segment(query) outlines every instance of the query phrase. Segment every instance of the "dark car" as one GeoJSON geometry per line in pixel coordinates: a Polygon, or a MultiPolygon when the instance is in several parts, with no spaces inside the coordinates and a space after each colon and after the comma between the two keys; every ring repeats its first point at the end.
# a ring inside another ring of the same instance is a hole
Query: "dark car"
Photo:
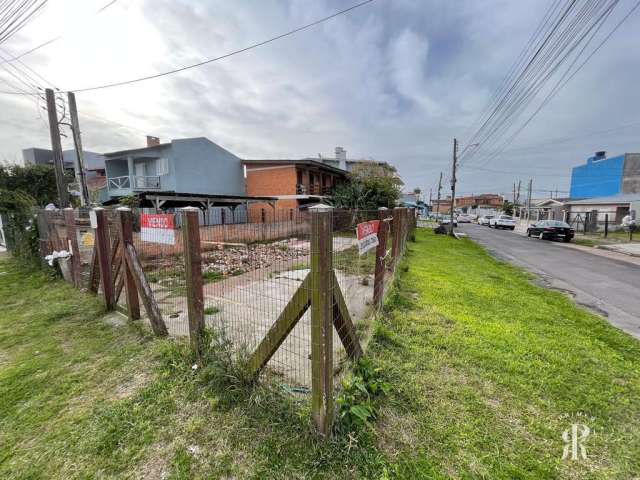
{"type": "Polygon", "coordinates": [[[555,220],[542,220],[544,221],[539,221],[529,226],[527,230],[527,237],[536,236],[541,239],[561,239],[565,242],[570,242],[575,234],[575,230],[570,227],[567,223],[555,220]]]}

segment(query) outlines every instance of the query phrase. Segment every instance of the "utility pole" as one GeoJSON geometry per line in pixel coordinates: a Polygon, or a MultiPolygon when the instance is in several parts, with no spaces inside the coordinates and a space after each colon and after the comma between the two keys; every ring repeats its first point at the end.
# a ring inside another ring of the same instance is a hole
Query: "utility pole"
{"type": "Polygon", "coordinates": [[[432,203],[432,188],[430,188],[429,193],[429,206],[431,209],[432,203]]]}
{"type": "Polygon", "coordinates": [[[66,184],[64,176],[64,166],[57,113],[54,90],[46,88],[46,99],[53,158],[56,179],[56,183],[58,196],[59,208],[66,208],[69,206],[68,193],[66,188],[66,184]]]}
{"type": "Polygon", "coordinates": [[[85,206],[89,205],[89,195],[85,177],[84,166],[84,160],[77,108],[74,92],[68,92],[69,114],[70,112],[71,126],[75,150],[76,153],[74,166],[75,168],[75,176],[80,192],[81,205],[85,206]]]}
{"type": "Polygon", "coordinates": [[[441,216],[440,215],[440,208],[441,192],[442,184],[441,186],[442,181],[442,177],[443,175],[441,171],[440,173],[437,195],[437,205],[438,213],[437,217],[441,216]]]}
{"type": "MultiPolygon", "coordinates": [[[[521,186],[521,182],[522,181],[518,180],[517,189],[517,198],[516,202],[519,206],[520,200],[520,194],[521,186]]],[[[519,210],[520,217],[522,212],[520,211],[519,210]]]]}
{"type": "Polygon", "coordinates": [[[458,139],[454,138],[453,143],[453,154],[452,167],[451,190],[452,194],[451,195],[450,225],[450,231],[449,233],[452,237],[454,234],[454,228],[453,224],[454,220],[455,194],[456,178],[457,156],[457,140],[458,139]]]}
{"type": "Polygon", "coordinates": [[[530,178],[528,186],[528,194],[527,213],[527,221],[528,223],[530,219],[532,194],[532,179],[530,178]]]}

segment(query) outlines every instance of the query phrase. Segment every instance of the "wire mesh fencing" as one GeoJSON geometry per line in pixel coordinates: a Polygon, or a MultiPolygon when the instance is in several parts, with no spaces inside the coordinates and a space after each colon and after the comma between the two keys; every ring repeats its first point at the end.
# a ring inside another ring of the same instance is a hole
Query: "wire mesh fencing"
{"type": "Polygon", "coordinates": [[[42,229],[48,235],[42,241],[49,250],[67,245],[76,253],[76,283],[104,296],[107,308],[119,308],[133,320],[140,318],[142,304],[148,321],[156,334],[190,338],[192,346],[205,327],[211,330],[245,360],[253,373],[274,379],[291,392],[297,394],[310,394],[314,409],[327,406],[340,378],[348,369],[348,362],[361,356],[371,332],[372,320],[381,303],[415,222],[413,211],[398,208],[391,210],[275,210],[253,222],[215,225],[199,225],[197,209],[175,213],[148,213],[119,209],[42,214],[42,229]],[[92,278],[101,286],[92,290],[92,278]]]}

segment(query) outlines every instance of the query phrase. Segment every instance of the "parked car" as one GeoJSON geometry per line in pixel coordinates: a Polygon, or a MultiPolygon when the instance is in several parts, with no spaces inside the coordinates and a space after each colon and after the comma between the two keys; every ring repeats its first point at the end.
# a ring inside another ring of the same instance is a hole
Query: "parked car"
{"type": "Polygon", "coordinates": [[[460,223],[471,223],[472,219],[473,219],[471,215],[462,213],[457,216],[457,222],[460,223]]]}
{"type": "Polygon", "coordinates": [[[562,221],[552,220],[542,220],[544,221],[539,221],[529,226],[527,230],[527,237],[536,236],[542,240],[547,239],[561,239],[565,242],[570,242],[575,234],[575,230],[571,228],[568,224],[562,221]]]}
{"type": "MultiPolygon", "coordinates": [[[[451,218],[448,216],[443,218],[442,219],[440,222],[441,225],[450,225],[451,221],[451,218]]],[[[458,226],[458,223],[456,218],[454,218],[453,222],[453,226],[456,227],[458,226]]]]}
{"type": "Polygon", "coordinates": [[[489,220],[489,226],[497,229],[500,228],[506,228],[511,230],[515,230],[515,222],[511,216],[507,215],[497,215],[489,220]]]}
{"type": "Polygon", "coordinates": [[[485,215],[480,217],[479,217],[477,221],[479,225],[484,225],[489,226],[489,223],[492,218],[494,218],[494,216],[492,215],[485,215]]]}

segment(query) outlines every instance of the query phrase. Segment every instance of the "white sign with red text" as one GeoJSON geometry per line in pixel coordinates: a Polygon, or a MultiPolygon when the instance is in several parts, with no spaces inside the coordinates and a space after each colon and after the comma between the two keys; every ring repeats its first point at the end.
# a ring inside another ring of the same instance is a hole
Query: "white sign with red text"
{"type": "Polygon", "coordinates": [[[379,220],[375,220],[366,222],[357,224],[357,239],[359,252],[360,256],[378,245],[378,240],[379,220]]]}
{"type": "Polygon", "coordinates": [[[141,214],[141,241],[171,245],[175,244],[174,218],[173,214],[141,214]]]}

